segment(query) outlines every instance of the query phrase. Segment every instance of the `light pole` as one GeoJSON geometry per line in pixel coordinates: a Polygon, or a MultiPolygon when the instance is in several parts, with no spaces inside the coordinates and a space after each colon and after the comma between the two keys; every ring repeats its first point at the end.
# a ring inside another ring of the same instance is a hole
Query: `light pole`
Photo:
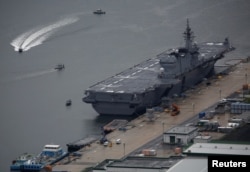
{"type": "Polygon", "coordinates": [[[248,83],[247,76],[248,78],[247,73],[245,73],[245,84],[242,89],[242,97],[244,98],[245,89],[248,89],[248,83]]]}
{"type": "Polygon", "coordinates": [[[124,157],[125,155],[125,143],[123,143],[124,153],[124,157]]]}
{"type": "Polygon", "coordinates": [[[165,126],[164,128],[165,123],[163,121],[162,124],[163,133],[164,135],[164,130],[165,126]]]}
{"type": "Polygon", "coordinates": [[[195,103],[192,103],[193,115],[195,114],[195,103]]]}
{"type": "Polygon", "coordinates": [[[220,99],[221,101],[221,94],[222,90],[220,89],[219,88],[219,93],[220,99]]]}
{"type": "Polygon", "coordinates": [[[247,75],[247,73],[245,73],[245,78],[246,84],[248,84],[247,75]]]}

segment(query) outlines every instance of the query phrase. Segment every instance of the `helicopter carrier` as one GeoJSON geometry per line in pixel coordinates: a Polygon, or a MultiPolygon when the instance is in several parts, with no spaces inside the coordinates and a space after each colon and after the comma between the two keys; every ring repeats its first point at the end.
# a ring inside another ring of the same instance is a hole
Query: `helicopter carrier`
{"type": "Polygon", "coordinates": [[[205,78],[213,71],[214,65],[218,59],[222,58],[225,53],[234,49],[230,44],[228,38],[221,42],[206,42],[198,44],[194,42],[194,35],[189,25],[189,21],[187,19],[187,24],[184,33],[185,46],[167,50],[159,54],[154,57],[140,63],[126,70],[89,87],[85,92],[85,96],[83,98],[83,102],[92,104],[93,108],[101,115],[127,115],[140,114],[146,111],[147,108],[151,108],[160,104],[163,97],[171,98],[175,95],[179,95],[184,91],[192,87],[203,80],[205,78]]]}

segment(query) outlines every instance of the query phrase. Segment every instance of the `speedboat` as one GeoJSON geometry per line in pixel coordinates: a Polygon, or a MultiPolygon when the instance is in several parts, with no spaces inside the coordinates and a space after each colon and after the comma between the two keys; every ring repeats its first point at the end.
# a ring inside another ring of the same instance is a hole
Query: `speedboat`
{"type": "Polygon", "coordinates": [[[67,106],[71,106],[72,102],[70,98],[69,100],[67,100],[65,105],[67,106]]]}
{"type": "Polygon", "coordinates": [[[100,9],[98,9],[92,13],[96,14],[106,14],[106,12],[100,9]]]}
{"type": "Polygon", "coordinates": [[[54,68],[57,70],[61,70],[65,68],[64,64],[59,64],[54,68]]]}
{"type": "Polygon", "coordinates": [[[20,47],[18,50],[19,53],[22,53],[23,51],[22,47],[21,49],[20,47]]]}

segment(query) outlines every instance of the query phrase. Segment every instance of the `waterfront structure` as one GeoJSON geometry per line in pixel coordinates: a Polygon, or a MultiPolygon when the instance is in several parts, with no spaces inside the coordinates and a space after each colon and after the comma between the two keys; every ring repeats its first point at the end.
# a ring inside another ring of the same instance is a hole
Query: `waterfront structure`
{"type": "Polygon", "coordinates": [[[165,132],[164,131],[163,138],[163,142],[169,144],[177,144],[186,145],[191,142],[194,138],[195,137],[197,136],[198,132],[198,128],[190,126],[176,126],[165,132]]]}
{"type": "MultiPolygon", "coordinates": [[[[195,112],[206,112],[208,107],[212,107],[220,100],[218,94],[218,83],[222,91],[224,96],[228,97],[233,93],[238,92],[238,89],[242,87],[242,83],[245,83],[244,77],[238,77],[245,73],[245,69],[250,67],[250,63],[241,63],[243,64],[237,65],[233,69],[238,72],[232,72],[228,75],[224,76],[223,80],[217,79],[211,80],[211,84],[208,88],[206,85],[202,84],[198,86],[195,90],[188,93],[186,99],[182,103],[178,104],[181,110],[180,116],[171,117],[169,114],[164,112],[157,116],[156,122],[149,122],[148,118],[144,115],[140,116],[129,123],[125,134],[118,130],[106,137],[114,143],[114,139],[118,137],[122,140],[122,144],[118,145],[115,144],[111,147],[104,147],[101,145],[95,143],[82,152],[85,155],[75,161],[66,165],[63,164],[54,166],[52,170],[59,171],[66,171],[79,172],[84,169],[88,169],[94,165],[99,164],[106,158],[112,161],[111,159],[119,159],[135,151],[135,156],[142,156],[140,153],[143,148],[157,149],[157,156],[163,156],[168,157],[172,153],[176,154],[175,147],[183,149],[177,145],[173,145],[161,144],[163,131],[167,131],[174,125],[182,124],[186,126],[190,126],[194,124],[198,117],[192,110],[192,104],[195,104],[195,112]],[[159,142],[155,143],[152,148],[150,145],[144,145],[147,147],[140,147],[143,145],[150,142],[157,137],[159,135],[159,142]],[[201,94],[197,93],[196,89],[201,90],[201,94]],[[195,117],[194,122],[189,119],[194,117],[195,117]],[[162,148],[171,148],[169,151],[162,148]],[[143,136],[138,140],[139,136],[143,136]]],[[[194,159],[191,163],[190,160],[175,165],[167,171],[174,172],[175,167],[182,168],[178,172],[184,169],[189,169],[192,171],[202,171],[202,169],[207,168],[207,156],[201,152],[198,156],[198,160],[194,159]],[[197,161],[204,155],[205,159],[201,162],[197,161]]],[[[239,141],[245,141],[247,134],[243,134],[240,130],[244,128],[239,128],[236,133],[239,141]]],[[[219,123],[223,124],[225,118],[217,118],[219,123]]],[[[224,134],[211,133],[211,135],[215,134],[216,138],[223,136],[224,134]]],[[[242,115],[236,115],[238,119],[242,115]]],[[[127,168],[130,168],[129,163],[127,168]]],[[[246,119],[248,117],[246,113],[246,119]]]]}
{"type": "Polygon", "coordinates": [[[215,62],[219,59],[223,57],[224,53],[233,50],[227,37],[224,42],[207,42],[198,44],[194,42],[194,35],[187,20],[187,25],[184,33],[185,46],[168,50],[165,51],[153,58],[147,60],[111,77],[91,86],[86,90],[83,98],[83,102],[92,104],[93,108],[100,114],[117,115],[127,115],[140,114],[146,111],[146,108],[150,108],[159,105],[163,97],[168,97],[170,98],[174,96],[179,95],[184,91],[192,87],[196,84],[200,82],[210,74],[213,70],[215,62]]]}

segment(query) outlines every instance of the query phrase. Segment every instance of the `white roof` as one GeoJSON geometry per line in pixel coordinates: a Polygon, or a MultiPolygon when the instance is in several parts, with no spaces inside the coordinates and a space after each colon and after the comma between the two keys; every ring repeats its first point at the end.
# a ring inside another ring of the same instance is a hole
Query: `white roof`
{"type": "Polygon", "coordinates": [[[187,126],[177,126],[175,127],[174,127],[164,133],[165,134],[189,134],[199,129],[195,128],[197,127],[187,126]]]}
{"type": "Polygon", "coordinates": [[[197,139],[207,140],[213,138],[210,136],[199,136],[201,135],[197,136],[194,138],[197,139]]]}
{"type": "Polygon", "coordinates": [[[48,144],[43,147],[50,148],[59,148],[60,146],[61,145],[48,144]]]}
{"type": "Polygon", "coordinates": [[[207,158],[205,157],[187,157],[180,161],[169,169],[168,168],[167,172],[181,172],[185,171],[202,172],[206,172],[208,171],[208,167],[207,158]]]}
{"type": "Polygon", "coordinates": [[[216,155],[214,154],[221,155],[250,155],[250,145],[244,144],[230,144],[212,143],[196,143],[194,144],[184,151],[184,153],[193,154],[211,154],[216,155]]]}

